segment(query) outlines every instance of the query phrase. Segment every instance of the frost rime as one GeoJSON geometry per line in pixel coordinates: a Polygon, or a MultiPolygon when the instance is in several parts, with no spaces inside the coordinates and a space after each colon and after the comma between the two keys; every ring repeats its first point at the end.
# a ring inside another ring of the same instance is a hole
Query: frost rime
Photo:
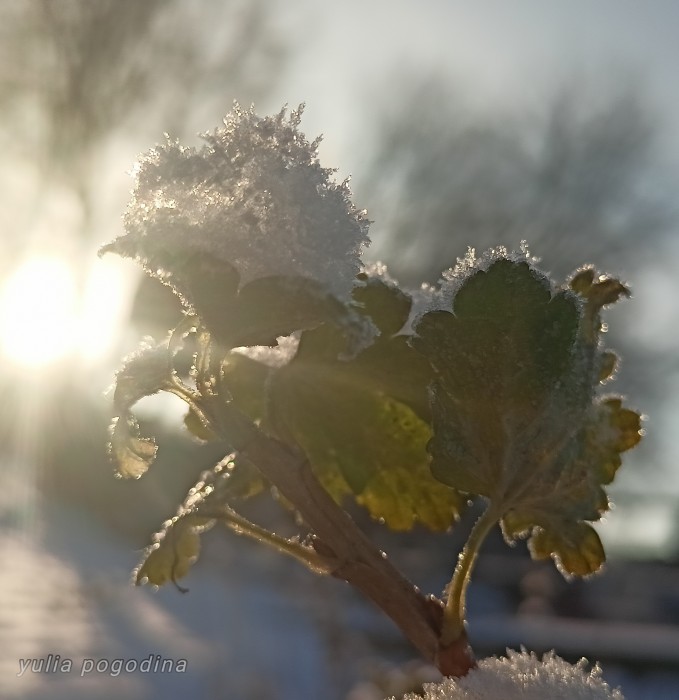
{"type": "Polygon", "coordinates": [[[284,108],[277,115],[259,118],[252,109],[244,110],[236,104],[232,112],[225,117],[223,126],[201,136],[207,143],[199,150],[183,146],[169,139],[143,156],[136,168],[137,181],[134,196],[125,217],[126,234],[106,248],[149,261],[154,250],[179,251],[188,256],[193,252],[207,254],[232,265],[239,272],[241,284],[269,275],[284,275],[308,277],[321,282],[338,298],[348,298],[356,275],[359,271],[361,249],[369,244],[367,215],[353,205],[347,180],[337,185],[331,178],[333,170],[321,167],[317,157],[318,139],[310,143],[298,129],[303,108],[289,112],[284,108]]]}
{"type": "MultiPolygon", "coordinates": [[[[625,700],[620,691],[611,689],[600,677],[600,670],[597,666],[588,674],[585,669],[587,663],[585,658],[573,666],[553,653],[545,654],[540,661],[534,653],[509,651],[507,658],[486,658],[465,677],[458,679],[446,678],[439,684],[425,684],[425,700],[625,700]]],[[[422,700],[421,695],[409,694],[402,700],[422,700]]]]}

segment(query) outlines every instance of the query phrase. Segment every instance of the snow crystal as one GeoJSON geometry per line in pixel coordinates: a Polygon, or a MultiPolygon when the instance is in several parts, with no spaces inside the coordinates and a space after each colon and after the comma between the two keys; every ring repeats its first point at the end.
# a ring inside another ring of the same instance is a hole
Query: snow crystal
{"type": "Polygon", "coordinates": [[[109,247],[114,250],[133,251],[143,259],[154,249],[179,252],[183,257],[194,252],[211,255],[237,268],[242,283],[270,275],[304,276],[320,281],[338,298],[348,298],[360,265],[361,250],[369,244],[367,212],[358,210],[352,203],[348,182],[335,183],[332,178],[333,170],[321,167],[317,157],[318,139],[310,143],[298,129],[303,108],[262,118],[236,104],[232,112],[225,117],[223,126],[201,137],[207,142],[200,150],[185,147],[171,140],[153,149],[142,158],[136,168],[136,188],[125,218],[126,233],[109,247]]]}
{"type": "Polygon", "coordinates": [[[376,278],[387,284],[398,286],[398,282],[390,275],[387,265],[380,261],[376,261],[376,262],[365,264],[361,270],[361,272],[370,278],[376,278]]]}
{"type": "Polygon", "coordinates": [[[478,257],[474,248],[469,247],[465,256],[457,259],[456,265],[443,271],[437,285],[422,284],[420,289],[412,292],[413,304],[406,328],[411,329],[422,316],[431,311],[441,310],[450,311],[457,291],[470,276],[481,271],[487,271],[491,265],[501,259],[516,262],[527,262],[534,267],[540,260],[531,255],[526,242],[522,241],[518,251],[509,251],[503,246],[491,248],[478,257]]]}
{"type": "Polygon", "coordinates": [[[531,256],[526,242],[522,241],[518,251],[509,251],[503,245],[485,251],[482,255],[477,257],[475,249],[471,247],[468,248],[467,253],[463,258],[458,258],[455,266],[444,271],[439,281],[438,292],[435,302],[442,305],[435,308],[449,310],[456,292],[468,277],[480,271],[487,271],[491,265],[499,260],[509,260],[513,262],[527,262],[533,267],[539,260],[531,256]]]}
{"type": "MultiPolygon", "coordinates": [[[[437,684],[424,684],[425,700],[625,700],[619,690],[613,689],[602,680],[600,668],[596,666],[589,674],[586,669],[587,662],[584,658],[572,666],[552,652],[545,654],[541,660],[533,653],[508,650],[507,657],[499,658],[493,657],[482,660],[467,676],[458,679],[448,678],[437,684]]],[[[402,700],[423,700],[419,695],[408,694],[402,700]]]]}
{"type": "Polygon", "coordinates": [[[270,346],[258,346],[234,348],[234,352],[241,354],[251,359],[273,368],[279,368],[289,363],[296,354],[300,339],[300,334],[296,333],[289,336],[284,336],[277,338],[277,345],[272,347],[270,346]]]}

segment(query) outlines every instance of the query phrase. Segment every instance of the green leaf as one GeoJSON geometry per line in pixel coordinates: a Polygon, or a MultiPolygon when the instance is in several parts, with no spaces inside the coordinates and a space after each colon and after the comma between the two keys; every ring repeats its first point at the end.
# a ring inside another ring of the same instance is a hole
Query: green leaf
{"type": "Polygon", "coordinates": [[[624,286],[605,277],[595,284],[593,270],[574,276],[570,289],[555,289],[547,278],[526,262],[500,257],[491,262],[486,269],[476,269],[460,282],[450,311],[429,311],[418,323],[412,345],[430,361],[437,377],[432,385],[433,437],[429,444],[434,476],[459,491],[488,498],[494,513],[498,513],[506,539],[532,535],[531,548],[535,556],[554,555],[565,572],[580,575],[594,572],[605,559],[595,533],[584,521],[597,520],[609,504],[601,486],[610,482],[620,464],[620,453],[637,443],[640,437],[639,415],[623,407],[619,398],[597,399],[594,389],[612,370],[611,359],[599,348],[600,309],[623,294],[624,286]]]}
{"type": "Polygon", "coordinates": [[[221,322],[212,324],[209,329],[219,341],[229,348],[242,346],[275,345],[277,337],[289,335],[296,331],[312,328],[326,321],[340,321],[349,323],[349,313],[344,305],[327,292],[321,283],[304,277],[272,276],[256,279],[242,287],[236,298],[221,309],[221,322]]]}
{"type": "Polygon", "coordinates": [[[272,368],[264,364],[237,352],[230,352],[223,364],[221,378],[236,406],[251,419],[257,421],[262,420],[266,415],[266,398],[267,384],[272,374],[272,368]]]}
{"type": "Polygon", "coordinates": [[[171,244],[169,238],[160,245],[155,239],[139,234],[126,234],[101,248],[100,255],[110,252],[133,259],[140,263],[147,274],[158,279],[170,287],[179,297],[186,309],[196,313],[208,328],[214,325],[220,326],[223,322],[223,305],[237,294],[240,278],[236,269],[228,263],[205,252],[197,250],[188,251],[185,247],[171,244]]]}
{"type": "Polygon", "coordinates": [[[126,359],[121,370],[117,373],[113,400],[115,416],[111,425],[109,453],[117,468],[117,474],[122,477],[131,478],[140,478],[155,458],[157,449],[153,439],[140,436],[138,423],[131,411],[134,404],[143,397],[152,395],[166,388],[171,380],[171,355],[166,342],[155,346],[146,346],[126,359]]]}
{"type": "Polygon", "coordinates": [[[173,249],[168,242],[163,248],[158,242],[140,234],[128,234],[101,248],[100,254],[111,252],[140,261],[146,272],[171,287],[179,297],[187,311],[199,317],[203,325],[223,348],[228,349],[241,346],[276,345],[276,337],[289,335],[297,331],[315,327],[328,320],[343,323],[346,332],[359,338],[367,332],[365,328],[356,327],[357,316],[333,296],[321,282],[307,277],[278,275],[257,278],[240,287],[240,276],[232,265],[205,252],[195,250],[189,253],[184,249],[173,249]]]}
{"type": "Polygon", "coordinates": [[[427,388],[431,376],[428,364],[407,345],[407,337],[387,335],[385,331],[400,328],[408,317],[410,302],[403,304],[405,295],[396,288],[374,280],[357,294],[362,300],[362,313],[384,331],[370,346],[349,360],[340,359],[346,351],[346,339],[340,328],[328,325],[303,333],[296,357],[275,373],[271,381],[269,399],[271,423],[278,435],[302,447],[324,486],[338,501],[349,492],[377,518],[382,519],[393,529],[406,530],[419,521],[433,529],[444,530],[451,525],[463,504],[457,492],[437,482],[431,476],[426,445],[431,436],[427,388]]]}
{"type": "MultiPolygon", "coordinates": [[[[499,259],[486,271],[478,271],[465,281],[455,296],[453,312],[436,311],[425,314],[416,327],[413,346],[429,359],[437,373],[433,387],[434,435],[430,448],[433,458],[432,468],[436,477],[460,490],[494,499],[503,498],[511,480],[519,476],[501,468],[509,460],[515,470],[532,467],[522,464],[523,453],[537,436],[544,443],[545,435],[535,435],[538,421],[551,406],[554,390],[567,374],[578,327],[578,306],[574,295],[563,292],[552,296],[547,278],[537,276],[528,264],[499,259]]],[[[590,396],[570,396],[569,404],[587,405],[590,396]]]]}
{"type": "Polygon", "coordinates": [[[372,320],[383,336],[391,336],[399,332],[404,326],[409,317],[412,304],[412,299],[394,284],[389,284],[378,277],[370,276],[364,272],[356,277],[362,284],[357,286],[354,290],[353,295],[354,300],[363,306],[365,312],[372,320]]]}

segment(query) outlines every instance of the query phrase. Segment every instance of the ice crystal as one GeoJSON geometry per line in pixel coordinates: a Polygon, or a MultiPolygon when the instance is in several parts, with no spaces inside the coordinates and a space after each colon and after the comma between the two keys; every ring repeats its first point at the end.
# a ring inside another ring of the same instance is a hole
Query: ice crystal
{"type": "Polygon", "coordinates": [[[158,250],[178,252],[188,257],[195,253],[209,256],[228,263],[238,271],[241,284],[270,275],[302,276],[320,281],[338,298],[347,298],[360,268],[360,252],[369,242],[367,235],[369,222],[364,211],[359,211],[351,202],[348,182],[337,183],[332,180],[333,170],[321,166],[317,158],[318,139],[310,143],[299,130],[302,108],[262,118],[236,104],[222,126],[202,136],[206,143],[201,149],[185,147],[169,139],[143,156],[136,168],[136,188],[125,218],[126,234],[106,248],[141,259],[152,267],[158,250]]]}
{"type": "MultiPolygon", "coordinates": [[[[619,690],[610,688],[603,680],[598,665],[590,672],[586,671],[587,661],[583,658],[573,666],[551,652],[544,655],[542,661],[533,653],[508,650],[506,658],[491,657],[483,660],[467,676],[458,679],[448,678],[437,684],[425,684],[424,700],[625,700],[619,690]]],[[[402,700],[422,700],[421,696],[409,693],[402,700]]]]}
{"type": "Polygon", "coordinates": [[[277,345],[273,346],[257,346],[234,348],[234,352],[238,353],[272,368],[279,368],[288,364],[296,354],[299,344],[300,334],[296,333],[289,336],[282,336],[277,339],[277,345]]]}
{"type": "Polygon", "coordinates": [[[375,262],[364,265],[361,271],[369,278],[375,278],[379,279],[385,283],[395,286],[399,286],[397,282],[391,275],[386,264],[381,261],[377,261],[375,262]]]}
{"type": "Polygon", "coordinates": [[[442,272],[438,285],[438,294],[433,297],[431,311],[435,308],[449,309],[453,299],[461,284],[471,275],[479,271],[485,271],[497,260],[506,259],[516,262],[527,261],[531,266],[535,266],[539,260],[531,255],[526,242],[522,241],[518,250],[509,251],[503,246],[497,246],[486,251],[478,257],[474,248],[469,247],[465,256],[457,259],[456,265],[442,272]]]}
{"type": "Polygon", "coordinates": [[[478,257],[473,247],[468,247],[466,254],[462,257],[458,257],[455,265],[443,271],[436,285],[423,283],[419,289],[409,292],[414,300],[409,319],[403,331],[410,333],[421,317],[427,312],[439,310],[449,310],[453,304],[453,300],[460,286],[472,275],[479,271],[486,271],[493,263],[500,259],[507,259],[515,262],[526,261],[534,267],[540,260],[530,254],[526,241],[521,241],[519,249],[510,252],[503,246],[491,248],[478,257]]]}

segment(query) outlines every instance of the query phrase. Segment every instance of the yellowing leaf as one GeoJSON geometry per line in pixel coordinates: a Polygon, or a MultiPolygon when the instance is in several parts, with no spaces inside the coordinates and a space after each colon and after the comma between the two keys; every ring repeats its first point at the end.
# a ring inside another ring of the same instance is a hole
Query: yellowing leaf
{"type": "Polygon", "coordinates": [[[621,464],[621,453],[635,446],[640,440],[642,435],[640,414],[622,407],[622,400],[618,397],[608,397],[595,404],[591,420],[588,422],[584,439],[588,453],[592,462],[591,467],[595,470],[600,483],[607,484],[613,480],[617,471],[621,464]]]}
{"type": "Polygon", "coordinates": [[[167,387],[171,376],[171,354],[166,343],[155,346],[146,346],[126,360],[121,370],[117,373],[113,400],[115,416],[111,426],[110,456],[116,465],[118,475],[127,478],[138,478],[143,475],[155,458],[157,448],[153,439],[139,436],[139,424],[130,410],[140,398],[154,394],[167,387]]]}
{"type": "Polygon", "coordinates": [[[189,492],[177,515],[164,523],[161,531],[154,536],[154,542],[145,551],[143,560],[135,573],[135,581],[138,585],[145,583],[160,586],[170,581],[176,584],[177,580],[185,576],[200,554],[200,536],[214,525],[215,519],[221,517],[222,508],[237,500],[245,500],[262,491],[263,481],[259,473],[250,462],[233,454],[229,454],[212,469],[202,473],[200,479],[189,492]]]}
{"type": "Polygon", "coordinates": [[[145,583],[160,586],[170,581],[175,582],[186,575],[199,556],[200,548],[200,534],[211,527],[215,521],[192,515],[185,515],[176,517],[166,523],[164,529],[155,536],[155,543],[147,549],[144,560],[135,573],[135,583],[139,585],[145,583]]]}
{"type": "Polygon", "coordinates": [[[465,505],[463,499],[452,489],[431,478],[428,463],[420,461],[406,466],[395,464],[390,465],[388,469],[377,472],[369,481],[360,495],[356,496],[357,502],[366,507],[374,518],[383,520],[392,531],[409,531],[418,523],[433,531],[443,532],[449,529],[465,505]]]}
{"type": "Polygon", "coordinates": [[[401,291],[378,280],[372,280],[355,293],[361,301],[362,311],[382,333],[371,345],[350,360],[341,359],[346,348],[346,338],[339,327],[328,325],[303,333],[295,359],[275,373],[270,381],[269,418],[278,435],[302,447],[320,481],[337,501],[349,492],[376,517],[395,530],[408,530],[418,521],[434,530],[445,530],[452,524],[464,502],[456,491],[437,482],[431,475],[426,445],[431,436],[427,387],[431,377],[427,362],[408,346],[406,337],[388,334],[400,329],[408,317],[411,302],[401,291]]]}
{"type": "Polygon", "coordinates": [[[538,528],[531,538],[529,547],[533,558],[539,560],[553,557],[556,561],[559,570],[566,575],[585,576],[595,573],[605,563],[605,553],[600,539],[594,528],[582,522],[573,524],[569,523],[562,523],[559,527],[548,531],[538,528]]]}
{"type": "Polygon", "coordinates": [[[110,447],[110,454],[115,460],[118,475],[125,478],[138,478],[143,475],[155,458],[157,451],[157,446],[152,438],[139,438],[139,429],[136,420],[129,415],[126,419],[115,419],[112,425],[110,447]]]}

